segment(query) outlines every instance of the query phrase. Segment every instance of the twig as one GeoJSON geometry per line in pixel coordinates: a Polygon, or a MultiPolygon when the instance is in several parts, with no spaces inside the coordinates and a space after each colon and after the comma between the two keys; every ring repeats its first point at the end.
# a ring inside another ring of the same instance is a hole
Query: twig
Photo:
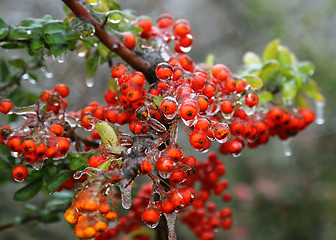
{"type": "Polygon", "coordinates": [[[143,59],[138,56],[132,51],[126,47],[124,45],[116,36],[106,31],[100,23],[94,18],[90,14],[84,6],[80,4],[77,0],[62,0],[72,11],[75,15],[84,21],[92,24],[95,28],[95,34],[98,39],[110,50],[117,54],[134,69],[143,72],[146,76],[150,76],[149,64],[143,59]]]}

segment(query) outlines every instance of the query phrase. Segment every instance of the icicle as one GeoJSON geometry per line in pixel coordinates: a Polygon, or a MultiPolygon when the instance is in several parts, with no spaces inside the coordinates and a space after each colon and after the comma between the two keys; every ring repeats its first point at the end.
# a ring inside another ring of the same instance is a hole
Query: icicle
{"type": "Polygon", "coordinates": [[[291,140],[290,138],[287,139],[282,141],[284,150],[284,155],[288,157],[292,155],[292,152],[290,144],[291,140]]]}
{"type": "Polygon", "coordinates": [[[128,209],[130,208],[132,204],[131,191],[133,182],[130,182],[129,185],[124,188],[119,189],[121,190],[121,194],[122,204],[123,208],[128,209]]]}
{"type": "Polygon", "coordinates": [[[176,239],[175,229],[175,225],[177,214],[177,212],[172,212],[174,213],[168,214],[164,213],[165,217],[167,221],[168,233],[168,240],[176,240],[177,238],[176,239]]]}
{"type": "Polygon", "coordinates": [[[324,124],[325,121],[324,116],[324,112],[325,102],[323,101],[317,101],[316,99],[315,103],[316,107],[316,124],[320,125],[324,124]]]}

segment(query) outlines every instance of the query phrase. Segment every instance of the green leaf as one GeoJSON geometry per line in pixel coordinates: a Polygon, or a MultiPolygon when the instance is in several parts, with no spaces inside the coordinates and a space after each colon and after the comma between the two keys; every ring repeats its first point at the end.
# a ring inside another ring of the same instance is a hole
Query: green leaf
{"type": "Polygon", "coordinates": [[[261,92],[258,96],[259,98],[259,102],[260,104],[268,102],[272,100],[273,98],[273,94],[269,91],[265,91],[261,92]]]}
{"type": "Polygon", "coordinates": [[[95,126],[98,132],[101,137],[102,141],[106,148],[107,148],[114,153],[120,153],[124,151],[124,148],[120,145],[117,134],[115,132],[113,128],[106,122],[103,121],[98,123],[95,126]]]}
{"type": "Polygon", "coordinates": [[[9,28],[7,24],[7,23],[4,22],[2,18],[0,18],[0,39],[1,39],[5,38],[8,34],[9,28]]]}
{"type": "Polygon", "coordinates": [[[269,60],[277,59],[278,53],[278,47],[280,43],[280,41],[279,39],[275,39],[267,45],[264,51],[263,56],[263,62],[265,62],[269,60]]]}
{"type": "Polygon", "coordinates": [[[250,74],[248,75],[244,75],[240,77],[244,79],[249,83],[249,85],[253,88],[261,88],[263,86],[263,82],[262,81],[259,77],[255,75],[250,74]]]}
{"type": "Polygon", "coordinates": [[[315,70],[315,68],[312,63],[311,63],[307,61],[302,61],[297,64],[297,68],[299,72],[300,73],[306,76],[312,76],[314,74],[315,70]]]}
{"type": "Polygon", "coordinates": [[[67,44],[65,38],[65,36],[63,32],[59,32],[61,33],[45,34],[44,36],[45,42],[49,45],[60,44],[65,45],[67,44]]]}
{"type": "Polygon", "coordinates": [[[252,52],[246,52],[243,57],[243,60],[244,64],[250,68],[252,67],[256,67],[261,65],[261,60],[260,58],[256,53],[252,52]]]}
{"type": "Polygon", "coordinates": [[[20,42],[1,42],[0,44],[0,48],[1,47],[5,49],[13,49],[24,48],[25,46],[25,44],[20,42]]]}
{"type": "MultiPolygon", "coordinates": [[[[7,98],[11,99],[12,102],[16,105],[20,106],[20,103],[21,105],[24,98],[24,92],[22,88],[21,87],[17,87],[7,95],[7,98]]],[[[14,79],[15,81],[20,79],[14,79]]]]}
{"type": "Polygon", "coordinates": [[[17,201],[26,201],[32,199],[40,190],[42,188],[43,178],[39,178],[27,184],[27,185],[15,192],[14,196],[14,200],[17,201]]]}
{"type": "Polygon", "coordinates": [[[68,46],[65,44],[54,44],[50,46],[50,50],[52,54],[52,55],[56,57],[61,55],[68,50],[68,46]]]}
{"type": "Polygon", "coordinates": [[[274,75],[278,70],[280,67],[280,65],[278,61],[274,60],[267,60],[263,65],[261,70],[260,77],[264,83],[265,83],[274,76],[274,75]]]}
{"type": "Polygon", "coordinates": [[[16,68],[23,69],[26,67],[26,63],[23,59],[19,58],[11,60],[10,59],[9,63],[16,68]]]}
{"type": "Polygon", "coordinates": [[[46,189],[49,193],[56,191],[64,182],[72,176],[72,172],[68,171],[63,171],[54,176],[47,182],[46,189]]]}
{"type": "Polygon", "coordinates": [[[298,94],[296,97],[296,101],[297,105],[301,108],[305,108],[308,107],[307,101],[305,99],[302,95],[303,94],[298,94]]]}
{"type": "Polygon", "coordinates": [[[206,64],[211,67],[213,67],[215,64],[215,56],[213,54],[209,54],[206,58],[205,60],[205,64],[206,64]]]}
{"type": "Polygon", "coordinates": [[[1,78],[0,81],[3,82],[5,82],[7,80],[10,73],[9,68],[5,60],[4,59],[0,59],[0,72],[1,76],[0,74],[1,78]]]}
{"type": "Polygon", "coordinates": [[[0,169],[10,169],[11,167],[9,163],[1,159],[0,160],[0,169]]]}
{"type": "Polygon", "coordinates": [[[307,83],[304,84],[301,89],[306,95],[314,99],[319,101],[323,101],[324,99],[323,95],[318,91],[318,86],[316,82],[312,79],[308,79],[307,83]]]}
{"type": "Polygon", "coordinates": [[[47,23],[43,26],[43,32],[44,34],[48,34],[63,33],[64,31],[64,29],[62,25],[62,21],[54,20],[51,21],[47,23]]]}
{"type": "Polygon", "coordinates": [[[291,63],[291,53],[288,48],[280,45],[279,47],[278,45],[278,58],[277,58],[280,64],[280,65],[284,66],[286,65],[290,65],[291,63]]]}
{"type": "Polygon", "coordinates": [[[45,206],[46,209],[53,209],[63,207],[69,205],[70,201],[71,203],[71,198],[56,198],[58,199],[53,199],[48,202],[47,203],[45,206]]]}
{"type": "Polygon", "coordinates": [[[154,103],[158,106],[160,106],[162,99],[163,101],[163,96],[162,95],[160,96],[154,96],[154,103]]]}
{"type": "Polygon", "coordinates": [[[98,169],[105,171],[107,171],[111,164],[111,161],[108,160],[106,161],[102,164],[98,166],[98,169]]]}
{"type": "Polygon", "coordinates": [[[17,27],[13,27],[9,33],[9,39],[18,40],[26,40],[31,38],[32,33],[29,27],[23,27],[19,26],[17,27]]]}
{"type": "Polygon", "coordinates": [[[292,79],[292,80],[284,82],[282,86],[282,93],[284,100],[291,100],[295,98],[297,94],[297,88],[296,84],[295,79],[292,79]]]}
{"type": "Polygon", "coordinates": [[[93,52],[87,60],[86,63],[85,68],[86,72],[86,76],[89,78],[93,77],[97,69],[99,57],[99,53],[97,49],[96,51],[93,52]]]}
{"type": "Polygon", "coordinates": [[[98,44],[98,49],[99,55],[103,58],[108,58],[109,54],[110,54],[110,50],[103,44],[100,42],[98,44]]]}
{"type": "Polygon", "coordinates": [[[59,221],[60,218],[58,214],[56,213],[52,213],[49,211],[45,209],[43,210],[42,210],[41,214],[41,218],[42,222],[46,223],[50,223],[59,221]]]}
{"type": "Polygon", "coordinates": [[[86,159],[82,157],[77,157],[79,158],[72,158],[70,161],[70,162],[69,166],[70,170],[74,171],[82,169],[86,166],[87,166],[87,161],[86,159]]]}
{"type": "Polygon", "coordinates": [[[38,50],[43,47],[44,43],[41,38],[40,36],[34,35],[31,40],[31,48],[34,50],[38,50]]]}

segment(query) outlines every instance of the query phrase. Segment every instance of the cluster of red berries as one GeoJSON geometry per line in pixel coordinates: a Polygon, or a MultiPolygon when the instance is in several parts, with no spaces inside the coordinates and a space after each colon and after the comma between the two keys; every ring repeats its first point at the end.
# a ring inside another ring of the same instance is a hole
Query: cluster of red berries
{"type": "Polygon", "coordinates": [[[118,216],[118,210],[112,199],[113,198],[113,194],[111,186],[107,184],[103,184],[98,181],[88,184],[84,182],[80,188],[76,189],[75,197],[74,197],[72,205],[68,208],[64,214],[66,221],[75,226],[74,230],[75,234],[78,238],[85,239],[89,239],[93,238],[106,231],[108,227],[113,225],[118,216]]]}
{"type": "Polygon", "coordinates": [[[41,93],[39,99],[47,103],[46,108],[47,112],[51,111],[55,113],[57,115],[62,108],[63,113],[68,105],[67,100],[63,99],[68,96],[70,92],[68,88],[65,84],[56,84],[54,88],[54,90],[46,90],[41,93]]]}
{"type": "Polygon", "coordinates": [[[146,18],[139,18],[137,21],[137,25],[142,29],[142,33],[139,35],[143,38],[150,41],[162,41],[167,44],[174,40],[175,42],[174,48],[176,52],[181,53],[186,53],[190,51],[192,46],[193,38],[191,30],[190,24],[187,20],[183,19],[178,19],[180,20],[175,21],[172,15],[168,14],[161,14],[157,20],[157,26],[153,26],[152,21],[146,18]]]}
{"type": "MultiPolygon", "coordinates": [[[[69,139],[64,136],[65,130],[69,125],[65,117],[64,108],[65,110],[67,102],[62,98],[68,96],[69,91],[66,85],[58,83],[52,91],[43,91],[39,99],[46,102],[46,105],[42,104],[36,104],[32,106],[24,107],[15,107],[12,103],[10,108],[6,107],[6,111],[2,113],[11,114],[25,115],[27,120],[19,127],[12,129],[8,126],[1,127],[0,131],[0,144],[5,144],[9,149],[13,157],[18,157],[23,156],[24,161],[23,164],[29,164],[36,169],[40,169],[47,158],[56,160],[58,159],[65,158],[70,149],[71,143],[69,139]]],[[[21,181],[27,176],[27,170],[21,171],[26,168],[20,165],[20,167],[15,167],[12,172],[14,179],[21,181]]],[[[1,105],[4,109],[10,102],[6,100],[3,100],[1,105]]]]}
{"type": "Polygon", "coordinates": [[[226,154],[231,154],[234,156],[238,156],[246,144],[250,148],[254,148],[262,144],[266,144],[271,136],[278,136],[280,139],[285,140],[303,130],[311,123],[315,120],[316,116],[312,110],[307,108],[295,109],[291,111],[288,109],[275,106],[265,113],[260,112],[255,116],[248,116],[244,111],[237,111],[231,120],[230,125],[230,131],[234,138],[222,144],[220,148],[221,153],[226,154]]]}
{"type": "Polygon", "coordinates": [[[233,224],[231,211],[229,208],[225,207],[219,210],[214,202],[206,203],[212,199],[210,197],[213,193],[217,196],[221,196],[222,202],[229,202],[231,199],[231,193],[225,191],[229,185],[228,180],[220,178],[225,175],[226,169],[222,161],[218,159],[217,155],[214,153],[209,153],[208,156],[207,161],[203,162],[197,162],[195,169],[195,174],[184,183],[187,187],[194,187],[198,181],[201,184],[197,199],[193,203],[191,208],[186,210],[181,217],[181,221],[187,225],[192,229],[196,236],[201,239],[214,239],[215,237],[214,232],[218,230],[221,227],[226,230],[230,230],[233,224]]]}

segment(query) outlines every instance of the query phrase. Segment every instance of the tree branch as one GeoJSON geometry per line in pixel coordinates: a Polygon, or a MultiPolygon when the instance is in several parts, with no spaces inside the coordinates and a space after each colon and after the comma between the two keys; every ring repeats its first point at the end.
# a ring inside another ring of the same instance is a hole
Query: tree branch
{"type": "Polygon", "coordinates": [[[150,75],[150,67],[148,63],[143,59],[138,56],[132,51],[126,47],[124,45],[116,36],[106,31],[98,21],[90,15],[86,8],[82,5],[76,0],[62,0],[72,11],[73,13],[83,21],[91,23],[95,28],[95,34],[98,39],[110,50],[117,54],[134,69],[140,71],[145,74],[146,77],[150,75]]]}

